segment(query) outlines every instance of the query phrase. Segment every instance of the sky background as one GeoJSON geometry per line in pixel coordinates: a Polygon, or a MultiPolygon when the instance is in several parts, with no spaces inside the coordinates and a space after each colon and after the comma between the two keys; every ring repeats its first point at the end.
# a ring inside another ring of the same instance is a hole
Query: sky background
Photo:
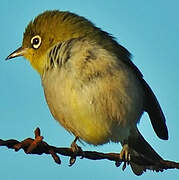
{"type": "MultiPolygon", "coordinates": [[[[0,139],[15,139],[22,140],[28,137],[33,137],[33,132],[36,127],[40,127],[45,141],[52,145],[59,146],[69,146],[74,138],[67,132],[54,120],[49,111],[45,101],[39,75],[34,71],[26,60],[21,57],[7,62],[5,59],[12,51],[21,46],[22,38],[25,27],[34,17],[45,10],[54,9],[67,10],[78,14],[84,16],[92,21],[99,27],[115,36],[119,42],[129,50],[133,55],[133,61],[138,67],[144,75],[145,80],[149,83],[156,95],[162,107],[167,120],[167,124],[169,131],[169,141],[162,141],[157,137],[152,129],[148,116],[144,114],[138,127],[145,138],[163,158],[179,162],[179,119],[178,115],[179,107],[179,88],[178,81],[179,73],[178,69],[179,65],[179,13],[178,9],[179,5],[179,0],[152,0],[148,1],[138,0],[133,1],[129,0],[112,0],[108,1],[100,0],[92,0],[88,1],[80,0],[58,0],[42,1],[34,0],[26,1],[18,0],[14,1],[6,0],[1,0],[0,11],[1,22],[0,45],[0,80],[1,84],[0,91],[0,120],[1,124],[0,129],[0,139]]],[[[120,167],[116,168],[113,162],[103,160],[99,161],[84,160],[78,159],[74,166],[68,167],[68,157],[61,157],[62,163],[60,166],[54,163],[51,157],[46,155],[26,155],[22,150],[17,153],[4,147],[0,147],[0,175],[1,179],[9,180],[16,179],[24,179],[28,180],[35,179],[75,179],[82,180],[101,179],[105,180],[110,179],[126,179],[165,180],[171,179],[174,180],[179,178],[179,170],[168,170],[161,173],[156,173],[148,171],[140,177],[135,176],[132,172],[129,167],[123,172],[120,167]]],[[[92,150],[106,152],[120,152],[121,148],[120,144],[111,144],[95,147],[87,145],[81,147],[85,150],[92,150]]]]}

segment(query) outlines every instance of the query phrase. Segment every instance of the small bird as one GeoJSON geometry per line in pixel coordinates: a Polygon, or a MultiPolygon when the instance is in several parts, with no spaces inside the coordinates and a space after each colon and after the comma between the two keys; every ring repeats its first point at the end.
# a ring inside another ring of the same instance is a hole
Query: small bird
{"type": "Polygon", "coordinates": [[[53,11],[46,11],[39,15],[29,23],[25,30],[23,38],[22,46],[8,56],[7,59],[23,56],[30,62],[32,66],[40,75],[45,96],[48,105],[53,116],[64,128],[75,136],[78,140],[94,145],[101,145],[110,142],[120,142],[123,148],[120,153],[120,157],[130,164],[133,171],[136,175],[140,175],[147,169],[159,171],[155,166],[146,166],[130,162],[131,156],[141,156],[158,163],[162,158],[148,143],[139,132],[137,126],[143,113],[147,112],[154,130],[158,137],[164,140],[168,140],[168,132],[164,115],[156,97],[149,86],[143,78],[142,74],[139,70],[133,63],[129,51],[119,44],[111,35],[97,27],[91,22],[85,18],[67,11],[51,10],[53,11]]]}

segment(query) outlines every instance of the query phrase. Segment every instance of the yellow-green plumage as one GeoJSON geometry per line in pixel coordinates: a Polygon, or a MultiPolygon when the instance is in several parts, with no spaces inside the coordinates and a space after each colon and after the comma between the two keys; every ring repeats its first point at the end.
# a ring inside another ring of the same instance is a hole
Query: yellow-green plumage
{"type": "MultiPolygon", "coordinates": [[[[98,44],[107,50],[110,51],[115,54],[121,59],[127,63],[131,64],[130,58],[130,54],[125,48],[121,46],[115,41],[114,41],[112,36],[111,36],[107,33],[96,27],[89,21],[83,17],[67,12],[53,11],[46,11],[46,12],[40,15],[32,21],[30,22],[25,31],[24,35],[23,46],[25,47],[29,45],[30,39],[34,36],[38,34],[41,34],[42,39],[44,39],[43,43],[44,42],[35,57],[33,56],[33,52],[29,53],[27,59],[29,59],[36,70],[41,73],[41,69],[37,64],[35,60],[35,59],[39,59],[43,54],[45,52],[54,45],[58,42],[62,42],[68,40],[72,38],[84,37],[98,44]]],[[[137,69],[135,70],[139,73],[137,69]]]]}
{"type": "MultiPolygon", "coordinates": [[[[67,130],[82,140],[90,144],[98,145],[110,142],[120,142],[123,146],[120,157],[130,161],[129,155],[142,155],[157,162],[162,159],[144,139],[137,129],[137,123],[145,110],[148,113],[155,131],[158,136],[163,139],[168,139],[168,133],[163,113],[155,96],[150,88],[143,78],[140,72],[130,59],[130,53],[123,47],[116,42],[109,34],[94,26],[91,22],[84,18],[69,12],[55,11],[46,11],[38,16],[30,22],[25,31],[22,46],[6,58],[9,59],[22,55],[29,60],[31,64],[37,71],[41,77],[45,95],[48,105],[55,119],[67,130]]],[[[139,175],[148,168],[158,170],[156,166],[142,166],[130,163],[135,174],[139,175]]]]}

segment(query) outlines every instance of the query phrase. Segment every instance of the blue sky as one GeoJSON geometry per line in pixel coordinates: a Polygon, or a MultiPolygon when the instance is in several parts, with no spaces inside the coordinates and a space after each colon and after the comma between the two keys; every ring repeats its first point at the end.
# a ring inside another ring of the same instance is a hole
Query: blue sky
{"type": "MultiPolygon", "coordinates": [[[[129,0],[110,0],[112,1],[92,0],[88,1],[78,0],[73,1],[65,0],[38,1],[36,0],[26,1],[18,0],[14,1],[6,0],[2,0],[0,8],[1,26],[0,40],[1,38],[0,49],[1,58],[0,65],[0,80],[1,84],[0,93],[1,100],[0,107],[0,139],[6,139],[15,138],[21,140],[28,137],[33,137],[33,131],[36,127],[40,127],[45,140],[50,144],[58,146],[69,146],[74,137],[68,133],[52,118],[45,101],[41,85],[40,78],[25,59],[21,58],[15,59],[8,62],[4,60],[7,55],[21,45],[23,32],[26,25],[37,15],[45,10],[52,9],[68,10],[84,16],[92,21],[99,27],[115,36],[119,42],[129,50],[133,55],[133,61],[137,65],[144,75],[145,80],[149,83],[158,98],[166,117],[169,130],[169,141],[163,141],[158,139],[151,127],[148,116],[144,114],[138,127],[141,132],[146,139],[163,158],[171,160],[179,161],[179,156],[178,152],[179,144],[179,135],[178,131],[179,123],[178,119],[179,99],[178,71],[179,61],[179,39],[178,41],[179,25],[178,21],[179,13],[179,1],[152,0],[148,1],[138,0],[133,1],[129,0]]],[[[142,178],[146,180],[154,179],[161,180],[175,179],[179,178],[179,170],[168,170],[162,173],[154,173],[149,171],[140,177],[134,176],[129,167],[123,172],[120,168],[116,168],[112,162],[104,161],[94,161],[77,159],[76,165],[68,168],[68,158],[62,157],[62,165],[58,166],[49,156],[45,155],[40,156],[36,155],[25,155],[21,150],[17,153],[5,148],[0,148],[0,159],[1,179],[11,180],[12,179],[27,179],[25,180],[38,179],[84,179],[88,180],[95,179],[101,179],[105,180],[110,179],[138,179],[142,178]]],[[[94,147],[87,145],[81,147],[85,150],[93,150],[107,152],[120,152],[121,148],[120,144],[111,144],[113,143],[98,147],[94,147]]]]}

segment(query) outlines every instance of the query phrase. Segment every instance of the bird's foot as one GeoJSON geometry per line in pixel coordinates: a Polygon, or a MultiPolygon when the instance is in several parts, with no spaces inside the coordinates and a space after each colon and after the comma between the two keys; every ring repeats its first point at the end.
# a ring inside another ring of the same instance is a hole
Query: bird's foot
{"type": "Polygon", "coordinates": [[[73,153],[73,157],[72,155],[69,162],[69,166],[72,166],[76,161],[76,154],[77,156],[78,152],[82,152],[81,146],[80,148],[76,143],[79,138],[77,136],[74,141],[73,141],[71,145],[71,149],[73,153]]]}
{"type": "Polygon", "coordinates": [[[130,159],[129,147],[128,144],[124,144],[126,145],[123,145],[123,147],[120,153],[120,158],[126,161],[130,161],[131,157],[130,159]]]}
{"type": "Polygon", "coordinates": [[[120,159],[125,161],[124,162],[122,169],[125,170],[126,166],[130,164],[129,163],[131,159],[130,152],[129,153],[129,148],[128,144],[124,144],[122,149],[120,153],[120,159]]]}

